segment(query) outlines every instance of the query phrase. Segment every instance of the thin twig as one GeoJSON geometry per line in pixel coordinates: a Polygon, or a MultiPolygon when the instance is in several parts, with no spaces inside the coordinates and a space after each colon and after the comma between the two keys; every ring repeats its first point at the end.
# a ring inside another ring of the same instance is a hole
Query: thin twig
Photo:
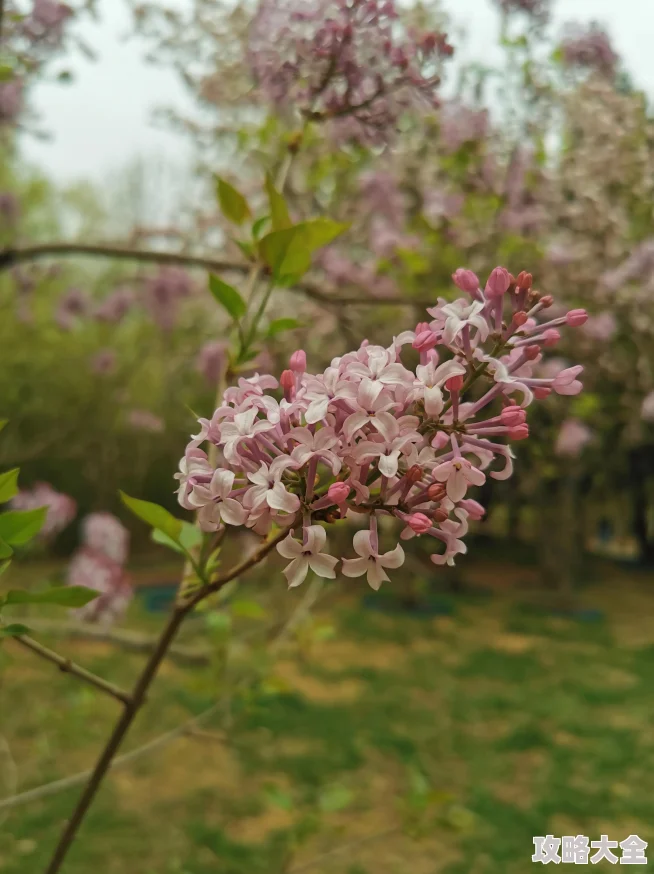
{"type": "Polygon", "coordinates": [[[105,680],[41,644],[27,635],[19,635],[9,638],[16,643],[30,650],[44,659],[56,665],[62,672],[72,674],[82,681],[107,694],[127,705],[131,703],[131,695],[114,684],[105,680]]]}
{"type": "MultiPolygon", "coordinates": [[[[127,704],[96,764],[75,809],[62,834],[45,874],[57,874],[96,795],[118,751],[138,712],[166,654],[184,620],[197,604],[258,563],[287,535],[289,529],[283,529],[273,538],[267,541],[249,557],[225,574],[177,603],[172,612],[155,649],[137,681],[127,704]]],[[[293,517],[292,526],[296,524],[297,517],[293,517]]]]}
{"type": "MultiPolygon", "coordinates": [[[[110,770],[117,768],[130,762],[140,756],[168,743],[186,735],[193,735],[194,727],[204,722],[220,708],[222,702],[218,702],[209,708],[190,720],[164,734],[158,736],[125,754],[116,757],[111,761],[110,770]]],[[[85,771],[41,785],[21,793],[0,800],[0,811],[23,805],[32,801],[36,801],[84,783],[93,775],[93,768],[85,771]]]]}
{"type": "MultiPolygon", "coordinates": [[[[131,652],[150,653],[155,649],[159,637],[143,635],[134,631],[108,628],[101,626],[78,622],[60,623],[47,620],[30,620],[30,627],[35,631],[45,635],[112,644],[131,652]]],[[[200,666],[208,664],[211,658],[210,650],[206,648],[174,645],[168,650],[167,657],[181,665],[194,666],[200,666]]]]}

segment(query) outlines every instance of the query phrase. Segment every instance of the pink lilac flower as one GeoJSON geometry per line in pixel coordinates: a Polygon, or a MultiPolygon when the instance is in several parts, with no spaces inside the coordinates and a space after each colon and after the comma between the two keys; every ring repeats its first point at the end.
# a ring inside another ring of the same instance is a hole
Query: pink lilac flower
{"type": "Polygon", "coordinates": [[[146,410],[138,409],[133,409],[128,413],[127,420],[129,425],[136,429],[153,433],[162,433],[165,429],[165,422],[161,418],[146,410]]]}
{"type": "Polygon", "coordinates": [[[115,562],[99,551],[83,546],[74,553],[68,569],[67,578],[68,585],[81,586],[100,592],[99,596],[81,608],[71,611],[72,615],[83,621],[110,624],[122,616],[133,596],[133,590],[128,577],[120,563],[115,562]]]}
{"type": "Polygon", "coordinates": [[[126,288],[118,288],[105,298],[96,308],[93,316],[99,321],[111,323],[118,323],[123,319],[132,307],[134,303],[134,297],[131,291],[126,288]]]}
{"type": "Polygon", "coordinates": [[[504,13],[517,13],[522,12],[537,20],[546,21],[550,14],[551,0],[494,0],[504,13]]]}
{"type": "Polygon", "coordinates": [[[383,141],[394,132],[399,117],[407,108],[417,105],[434,106],[440,78],[438,72],[441,60],[453,53],[443,33],[411,34],[401,27],[395,0],[262,0],[250,27],[248,53],[250,66],[259,90],[273,103],[296,108],[307,117],[328,121],[331,133],[340,139],[352,139],[367,142],[383,141]]]}
{"type": "Polygon", "coordinates": [[[80,289],[74,288],[70,288],[60,300],[55,313],[55,320],[58,326],[63,330],[67,331],[72,329],[78,320],[86,316],[89,310],[89,299],[80,289]]]}
{"type": "Polygon", "coordinates": [[[98,512],[87,515],[82,524],[82,544],[95,552],[120,565],[124,564],[127,558],[129,545],[129,533],[116,517],[109,513],[103,512],[98,512]]]}
{"type": "Polygon", "coordinates": [[[77,503],[71,496],[56,491],[49,483],[39,482],[30,489],[20,491],[12,501],[12,508],[19,510],[31,510],[43,507],[47,507],[46,519],[39,533],[39,539],[46,541],[53,538],[73,520],[77,512],[77,503]]]}
{"type": "Polygon", "coordinates": [[[365,574],[369,585],[376,590],[380,589],[381,583],[390,580],[384,570],[398,568],[403,564],[405,556],[402,548],[398,543],[393,550],[380,554],[370,531],[365,530],[356,532],[353,539],[353,548],[359,557],[355,559],[342,559],[342,571],[345,576],[352,577],[358,577],[365,574]]]}
{"type": "Polygon", "coordinates": [[[212,341],[205,344],[200,350],[196,363],[197,369],[209,384],[215,387],[223,375],[226,361],[226,343],[219,341],[212,341]]]}
{"type": "Polygon", "coordinates": [[[310,525],[305,530],[305,541],[301,543],[293,538],[292,533],[277,545],[277,550],[282,557],[291,560],[284,571],[290,588],[302,584],[310,568],[317,576],[324,578],[335,578],[336,574],[334,569],[338,559],[320,551],[326,546],[326,532],[320,525],[310,525]]]}
{"type": "Polygon", "coordinates": [[[569,32],[561,43],[562,62],[569,67],[579,67],[593,69],[610,76],[614,74],[617,63],[619,59],[611,44],[610,38],[604,29],[596,23],[592,23],[586,30],[580,26],[569,26],[569,32]]]}
{"type": "Polygon", "coordinates": [[[444,151],[449,154],[457,151],[468,142],[474,142],[482,140],[486,137],[489,127],[489,117],[487,109],[473,109],[458,101],[449,101],[443,105],[440,115],[440,139],[444,151]]]}
{"type": "Polygon", "coordinates": [[[22,82],[18,79],[0,82],[0,125],[4,123],[13,124],[16,120],[22,109],[23,103],[23,87],[22,82]]]}
{"type": "Polygon", "coordinates": [[[513,473],[513,443],[529,438],[526,407],[552,394],[573,395],[581,390],[580,368],[559,360],[548,370],[540,363],[555,334],[585,323],[585,311],[563,311],[554,319],[540,320],[543,313],[550,312],[552,300],[533,289],[533,277],[524,271],[515,276],[498,266],[482,286],[472,272],[459,269],[454,277],[467,296],[451,303],[441,298],[427,311],[432,320],[397,334],[387,348],[363,340],[359,348],[333,359],[322,374],[308,373],[305,353],[298,349],[280,380],[258,373],[227,389],[211,419],[200,419],[200,432],[190,440],[177,472],[179,503],[188,509],[206,508],[210,531],[237,524],[265,536],[275,524],[289,531],[279,551],[292,562],[286,572],[290,585],[300,584],[308,569],[331,578],[339,558],[327,555],[323,526],[341,519],[368,519],[368,526],[354,536],[355,558],[343,557],[343,573],[348,576],[365,576],[374,588],[387,578],[385,569],[400,567],[405,556],[398,544],[385,551],[379,546],[378,519],[386,515],[398,519],[401,540],[418,535],[437,545],[431,560],[437,565],[451,564],[466,551],[465,538],[470,520],[482,519],[485,510],[472,496],[488,477],[505,480],[513,473]],[[406,346],[419,350],[419,362],[410,368],[403,358],[406,346]]]}
{"type": "Polygon", "coordinates": [[[104,349],[95,354],[91,362],[91,368],[95,373],[104,375],[110,373],[115,369],[117,358],[115,351],[111,349],[104,349]]]}
{"type": "Polygon", "coordinates": [[[177,267],[163,267],[146,283],[146,302],[153,319],[160,328],[167,331],[171,330],[176,324],[180,302],[191,294],[193,287],[192,279],[185,270],[177,267]]]}
{"type": "Polygon", "coordinates": [[[579,456],[584,448],[592,439],[593,435],[591,430],[582,422],[576,419],[566,419],[562,424],[555,445],[555,453],[560,456],[565,456],[575,458],[579,456]]]}

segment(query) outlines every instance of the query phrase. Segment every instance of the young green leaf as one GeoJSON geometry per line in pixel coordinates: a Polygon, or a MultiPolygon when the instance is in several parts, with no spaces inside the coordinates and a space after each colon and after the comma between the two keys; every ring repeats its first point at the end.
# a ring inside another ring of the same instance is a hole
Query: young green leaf
{"type": "Polygon", "coordinates": [[[215,175],[216,192],[222,213],[229,220],[236,224],[242,224],[251,214],[249,207],[245,198],[238,190],[225,180],[215,175]]]}
{"type": "Polygon", "coordinates": [[[293,809],[293,799],[291,795],[280,788],[271,784],[263,790],[268,803],[284,810],[289,811],[293,809]]]}
{"type": "Polygon", "coordinates": [[[10,590],[5,597],[5,605],[24,604],[50,604],[74,608],[82,607],[99,596],[99,591],[80,586],[64,586],[51,588],[37,592],[31,592],[23,590],[10,590]]]}
{"type": "Polygon", "coordinates": [[[290,228],[292,224],[284,197],[276,189],[273,181],[270,175],[266,174],[265,186],[270,205],[272,226],[274,231],[290,228]]]}
{"type": "Polygon", "coordinates": [[[211,293],[214,297],[234,320],[237,321],[243,317],[247,310],[247,306],[240,294],[234,287],[226,283],[214,274],[210,274],[209,279],[209,288],[211,293]]]}
{"type": "Polygon", "coordinates": [[[298,328],[302,324],[296,319],[292,318],[280,318],[272,321],[269,326],[267,334],[268,338],[272,338],[284,332],[298,328]]]}
{"type": "Polygon", "coordinates": [[[271,216],[262,216],[255,221],[252,226],[252,236],[254,240],[258,240],[261,232],[266,224],[271,220],[271,216]]]}
{"type": "Polygon", "coordinates": [[[309,269],[313,253],[331,242],[348,228],[349,224],[340,223],[324,218],[318,218],[295,226],[296,233],[290,243],[278,268],[278,274],[281,279],[288,277],[300,277],[309,269]]]}
{"type": "Polygon", "coordinates": [[[2,431],[6,425],[7,425],[8,421],[7,419],[0,419],[0,431],[2,431]]]}
{"type": "Polygon", "coordinates": [[[179,537],[179,541],[175,541],[159,529],[153,529],[152,534],[152,540],[156,543],[164,546],[180,554],[185,554],[201,543],[202,539],[202,533],[197,527],[187,522],[182,522],[182,529],[179,537]]]}
{"type": "Polygon", "coordinates": [[[158,529],[174,541],[179,543],[183,522],[170,514],[166,509],[154,503],[130,497],[120,490],[121,499],[131,512],[151,527],[158,529]]]}
{"type": "Polygon", "coordinates": [[[2,568],[2,573],[10,563],[9,560],[13,554],[13,549],[0,537],[0,561],[3,561],[2,568]]]}
{"type": "Polygon", "coordinates": [[[277,277],[281,265],[292,241],[296,235],[298,225],[284,230],[275,230],[265,235],[259,242],[259,253],[264,262],[271,270],[274,276],[277,277]]]}
{"type": "Polygon", "coordinates": [[[12,499],[17,494],[18,490],[17,481],[19,472],[19,468],[14,468],[0,475],[0,503],[4,503],[12,499]]]}
{"type": "Polygon", "coordinates": [[[47,507],[43,507],[32,510],[22,511],[6,511],[0,515],[0,539],[12,547],[24,545],[30,541],[42,528],[47,514],[47,507]]]}
{"type": "Polygon", "coordinates": [[[8,637],[24,635],[25,634],[29,634],[30,630],[27,626],[16,623],[0,627],[0,639],[8,637]]]}

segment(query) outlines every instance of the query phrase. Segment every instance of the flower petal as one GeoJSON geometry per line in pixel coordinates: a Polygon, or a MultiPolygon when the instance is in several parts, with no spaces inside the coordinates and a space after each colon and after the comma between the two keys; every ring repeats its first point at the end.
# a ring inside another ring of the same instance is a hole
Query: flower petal
{"type": "Polygon", "coordinates": [[[283,557],[289,559],[294,559],[298,557],[302,554],[302,544],[297,541],[293,536],[292,532],[277,545],[277,552],[283,557]]]}
{"type": "Polygon", "coordinates": [[[379,557],[379,562],[383,567],[390,568],[398,568],[404,563],[405,557],[404,551],[399,543],[392,551],[390,551],[385,553],[379,557]]]}
{"type": "Polygon", "coordinates": [[[373,554],[370,539],[371,537],[369,529],[363,529],[355,532],[353,539],[353,547],[357,555],[367,559],[369,557],[373,554]]]}
{"type": "Polygon", "coordinates": [[[228,524],[238,526],[244,524],[248,514],[246,509],[235,499],[231,498],[226,498],[221,504],[221,514],[222,520],[228,524]]]}
{"type": "Polygon", "coordinates": [[[300,585],[305,580],[309,567],[309,562],[306,557],[301,556],[296,558],[285,568],[283,572],[287,580],[289,588],[296,587],[300,585]]]}
{"type": "Polygon", "coordinates": [[[307,534],[307,544],[304,548],[305,552],[307,550],[314,554],[320,553],[325,545],[326,541],[326,531],[319,525],[311,525],[306,528],[307,534]]]}
{"type": "Polygon", "coordinates": [[[355,559],[342,559],[342,572],[345,576],[354,578],[361,576],[367,572],[369,563],[367,558],[359,558],[355,559]]]}
{"type": "Polygon", "coordinates": [[[330,555],[320,553],[309,557],[309,565],[312,571],[319,577],[332,579],[335,578],[336,574],[334,569],[338,560],[330,555]]]}
{"type": "Polygon", "coordinates": [[[383,581],[389,581],[389,578],[377,560],[373,562],[368,562],[367,577],[368,584],[375,590],[379,590],[383,581]]]}

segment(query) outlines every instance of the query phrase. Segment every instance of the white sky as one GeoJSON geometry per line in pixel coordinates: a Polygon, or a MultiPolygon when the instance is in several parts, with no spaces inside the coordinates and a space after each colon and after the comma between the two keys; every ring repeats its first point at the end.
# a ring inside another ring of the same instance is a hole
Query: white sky
{"type": "MultiPolygon", "coordinates": [[[[49,141],[38,141],[26,136],[23,145],[26,156],[62,183],[85,177],[100,181],[136,155],[158,156],[183,165],[188,155],[184,142],[178,135],[152,124],[152,112],[155,106],[169,105],[184,106],[188,98],[173,72],[144,63],[145,45],[135,38],[129,38],[129,15],[124,0],[99,0],[102,19],[99,23],[86,23],[80,31],[99,56],[94,63],[78,57],[69,67],[76,75],[71,85],[40,85],[34,95],[34,103],[41,117],[41,127],[51,135],[49,141]]],[[[654,34],[654,0],[554,0],[555,28],[570,20],[584,21],[597,20],[607,26],[617,49],[637,84],[654,96],[654,54],[651,47],[654,34]]],[[[488,60],[489,48],[495,45],[499,19],[489,0],[444,0],[443,5],[455,22],[466,27],[467,33],[465,55],[488,60]]]]}

